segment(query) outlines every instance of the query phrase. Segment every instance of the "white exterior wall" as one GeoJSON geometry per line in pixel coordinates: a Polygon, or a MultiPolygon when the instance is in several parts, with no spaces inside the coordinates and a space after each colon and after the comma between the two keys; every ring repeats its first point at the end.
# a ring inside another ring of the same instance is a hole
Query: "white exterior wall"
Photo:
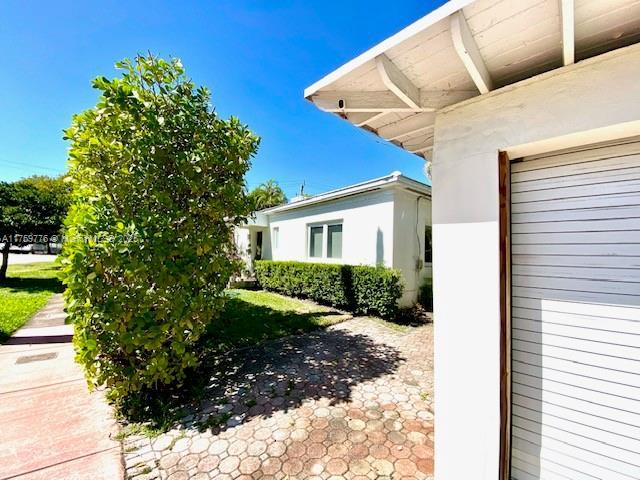
{"type": "Polygon", "coordinates": [[[253,261],[257,252],[257,232],[262,231],[263,238],[262,247],[262,258],[267,259],[271,258],[271,244],[269,231],[269,227],[255,226],[245,226],[238,227],[234,231],[234,240],[236,245],[237,253],[245,264],[241,276],[246,277],[251,276],[253,269],[253,261]]]}
{"type": "Polygon", "coordinates": [[[521,82],[440,112],[436,119],[433,171],[434,286],[435,332],[435,395],[437,413],[435,417],[435,471],[437,480],[464,479],[497,480],[499,464],[500,323],[499,310],[499,255],[498,150],[505,150],[514,157],[640,134],[640,45],[635,45],[521,82]]]}
{"type": "Polygon", "coordinates": [[[393,256],[393,195],[391,190],[384,190],[277,213],[269,214],[271,237],[275,227],[279,228],[279,246],[272,249],[272,259],[318,262],[331,262],[356,265],[360,264],[392,266],[393,256]],[[321,259],[308,256],[307,225],[315,223],[343,221],[342,242],[342,259],[321,259]]]}
{"type": "Polygon", "coordinates": [[[394,236],[393,267],[399,269],[403,272],[405,287],[403,296],[400,302],[402,306],[411,305],[416,301],[419,287],[425,277],[431,277],[431,263],[425,265],[424,258],[425,225],[431,225],[431,198],[414,194],[404,190],[399,189],[395,192],[394,215],[394,236]]]}
{"type": "Polygon", "coordinates": [[[251,270],[251,266],[252,258],[250,244],[250,232],[248,228],[239,227],[234,229],[234,239],[237,251],[238,254],[244,263],[245,266],[240,274],[244,277],[251,270]]]}
{"type": "Polygon", "coordinates": [[[267,215],[269,226],[263,228],[254,226],[239,228],[236,232],[236,243],[240,251],[249,253],[243,257],[245,262],[255,256],[256,230],[263,229],[263,259],[305,261],[360,265],[379,265],[400,269],[403,275],[405,291],[400,301],[401,306],[410,305],[416,301],[418,289],[425,277],[431,275],[431,264],[423,264],[424,250],[424,226],[431,223],[431,199],[422,195],[417,206],[418,195],[399,188],[389,188],[383,190],[360,194],[350,197],[267,215]],[[308,257],[308,226],[322,223],[342,222],[342,257],[338,259],[308,257]],[[274,231],[278,228],[278,246],[274,244],[274,231]]]}

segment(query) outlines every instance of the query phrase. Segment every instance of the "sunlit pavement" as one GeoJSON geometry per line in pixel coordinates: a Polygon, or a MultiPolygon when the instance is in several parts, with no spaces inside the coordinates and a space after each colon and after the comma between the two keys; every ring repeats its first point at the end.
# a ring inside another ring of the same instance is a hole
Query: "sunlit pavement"
{"type": "Polygon", "coordinates": [[[120,442],[112,438],[116,427],[109,408],[100,392],[89,393],[80,367],[73,361],[74,353],[71,343],[72,327],[64,324],[61,295],[55,295],[48,304],[4,345],[0,346],[0,424],[2,428],[2,448],[0,452],[0,480],[15,479],[118,480],[123,478],[123,472],[120,442]]]}

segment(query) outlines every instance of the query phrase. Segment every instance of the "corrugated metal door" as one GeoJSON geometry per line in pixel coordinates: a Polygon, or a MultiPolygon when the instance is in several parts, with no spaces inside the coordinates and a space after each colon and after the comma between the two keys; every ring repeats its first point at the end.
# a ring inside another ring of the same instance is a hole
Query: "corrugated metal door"
{"type": "Polygon", "coordinates": [[[640,141],[622,144],[602,146],[526,159],[512,164],[511,194],[512,290],[512,431],[511,476],[516,480],[545,479],[640,479],[640,141]]]}

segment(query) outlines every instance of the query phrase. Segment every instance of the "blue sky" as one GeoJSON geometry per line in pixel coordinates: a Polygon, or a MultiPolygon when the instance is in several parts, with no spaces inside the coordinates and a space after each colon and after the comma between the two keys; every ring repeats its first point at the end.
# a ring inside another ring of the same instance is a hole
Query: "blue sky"
{"type": "Polygon", "coordinates": [[[337,67],[435,8],[443,1],[347,1],[329,0],[322,2],[284,0],[247,1],[239,0],[91,2],[4,0],[0,17],[0,49],[4,72],[0,77],[0,180],[11,180],[34,174],[56,174],[65,171],[67,145],[62,139],[62,130],[67,127],[73,114],[95,105],[97,95],[89,81],[97,75],[115,76],[114,61],[148,51],[165,56],[178,56],[195,82],[210,87],[214,106],[222,116],[236,115],[263,139],[247,180],[250,188],[271,177],[278,181],[290,197],[305,180],[307,193],[317,193],[399,170],[412,177],[424,180],[421,160],[316,108],[302,98],[303,89],[337,67]]]}

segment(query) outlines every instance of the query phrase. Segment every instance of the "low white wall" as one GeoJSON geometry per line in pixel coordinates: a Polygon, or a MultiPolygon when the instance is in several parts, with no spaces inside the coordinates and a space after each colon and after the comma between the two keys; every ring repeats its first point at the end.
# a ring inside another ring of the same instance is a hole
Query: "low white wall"
{"type": "Polygon", "coordinates": [[[439,112],[436,119],[433,164],[433,191],[435,338],[435,472],[437,480],[463,479],[494,480],[498,478],[499,454],[499,372],[500,332],[499,299],[498,150],[516,150],[526,144],[530,154],[537,148],[563,148],[580,136],[586,144],[591,137],[602,141],[601,132],[629,131],[628,124],[640,120],[640,45],[635,45],[521,82],[439,112]]]}

